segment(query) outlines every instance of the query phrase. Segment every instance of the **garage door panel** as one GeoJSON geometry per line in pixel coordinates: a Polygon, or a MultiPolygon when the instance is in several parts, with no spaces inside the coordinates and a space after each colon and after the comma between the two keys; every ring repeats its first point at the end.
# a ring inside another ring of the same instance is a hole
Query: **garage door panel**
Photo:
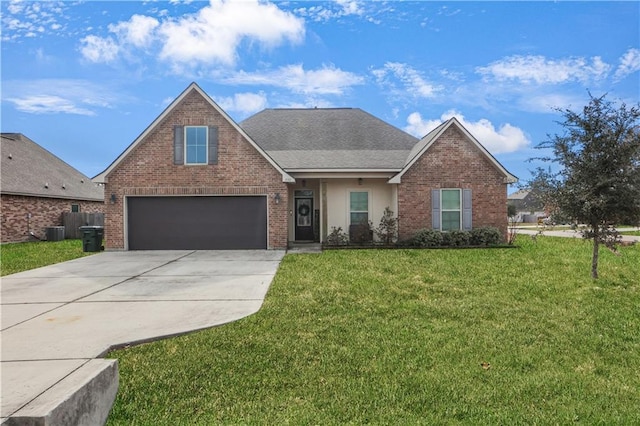
{"type": "Polygon", "coordinates": [[[266,197],[230,196],[226,197],[128,197],[128,227],[129,249],[133,250],[174,249],[265,249],[267,244],[267,216],[266,197]]]}

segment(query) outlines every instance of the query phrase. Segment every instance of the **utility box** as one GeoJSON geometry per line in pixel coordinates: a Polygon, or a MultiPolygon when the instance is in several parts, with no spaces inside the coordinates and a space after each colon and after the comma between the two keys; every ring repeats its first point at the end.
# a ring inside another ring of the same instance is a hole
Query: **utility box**
{"type": "Polygon", "coordinates": [[[102,245],[102,242],[104,234],[104,227],[100,226],[81,226],[79,228],[82,234],[83,252],[98,252],[104,249],[102,245]]]}
{"type": "Polygon", "coordinates": [[[63,226],[55,226],[53,227],[48,227],[45,229],[47,242],[48,241],[60,241],[64,240],[65,236],[65,227],[63,226]]]}

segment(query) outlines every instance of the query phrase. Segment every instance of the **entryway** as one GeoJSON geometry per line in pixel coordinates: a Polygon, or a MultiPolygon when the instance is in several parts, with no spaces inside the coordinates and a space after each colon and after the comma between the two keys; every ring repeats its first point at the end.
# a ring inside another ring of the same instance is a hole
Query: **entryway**
{"type": "MultiPolygon", "coordinates": [[[[313,218],[313,197],[295,197],[295,241],[314,241],[313,218]]],[[[304,191],[308,193],[312,191],[304,191]]]]}

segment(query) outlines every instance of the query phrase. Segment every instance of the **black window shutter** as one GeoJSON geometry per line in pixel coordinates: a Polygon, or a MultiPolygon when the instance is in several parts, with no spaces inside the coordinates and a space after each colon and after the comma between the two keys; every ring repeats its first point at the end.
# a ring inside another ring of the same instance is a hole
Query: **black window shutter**
{"type": "Polygon", "coordinates": [[[176,125],[174,128],[174,164],[179,165],[184,164],[184,126],[180,126],[176,125]]]}
{"type": "Polygon", "coordinates": [[[214,126],[209,126],[208,131],[208,164],[212,165],[218,163],[218,128],[214,126]]]}

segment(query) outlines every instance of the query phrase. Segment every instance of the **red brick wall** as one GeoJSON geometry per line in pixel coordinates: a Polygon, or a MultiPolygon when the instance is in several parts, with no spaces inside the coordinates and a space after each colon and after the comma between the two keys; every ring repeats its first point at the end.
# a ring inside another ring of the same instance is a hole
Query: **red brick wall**
{"type": "Polygon", "coordinates": [[[506,237],[507,227],[507,213],[506,208],[507,186],[504,182],[504,175],[500,173],[485,155],[455,127],[451,126],[403,176],[398,188],[399,236],[401,240],[411,238],[417,230],[432,227],[431,206],[431,190],[441,188],[460,188],[472,190],[472,228],[487,226],[497,227],[506,237]]]}
{"type": "Polygon", "coordinates": [[[141,195],[223,195],[227,194],[244,195],[268,195],[269,248],[287,248],[287,188],[280,173],[242,137],[240,133],[199,94],[192,90],[118,166],[107,178],[105,189],[105,199],[107,203],[107,213],[105,219],[106,249],[125,249],[124,201],[126,196],[141,195]],[[173,165],[173,129],[174,125],[205,125],[218,127],[218,165],[173,165]],[[280,193],[281,201],[276,205],[272,200],[276,193],[280,193]],[[110,194],[116,194],[116,203],[110,204],[110,194]]]}
{"type": "Polygon", "coordinates": [[[62,213],[71,211],[71,204],[79,204],[81,212],[97,213],[104,212],[104,202],[96,202],[24,196],[2,194],[1,199],[2,204],[0,221],[2,230],[1,237],[1,242],[22,242],[36,239],[29,236],[29,230],[33,232],[40,238],[45,238],[45,227],[62,226],[62,213]],[[30,212],[31,218],[27,218],[30,212]]]}

